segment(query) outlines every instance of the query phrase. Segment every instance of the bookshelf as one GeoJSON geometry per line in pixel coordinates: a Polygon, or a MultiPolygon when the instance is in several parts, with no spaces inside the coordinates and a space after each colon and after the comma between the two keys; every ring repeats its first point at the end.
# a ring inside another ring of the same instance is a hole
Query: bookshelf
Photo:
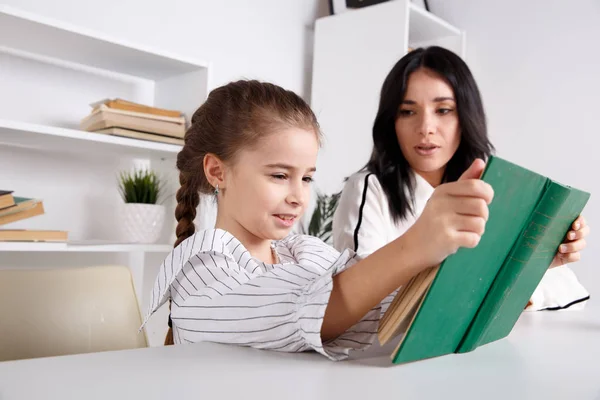
{"type": "Polygon", "coordinates": [[[409,29],[408,36],[408,43],[409,47],[413,47],[424,46],[428,43],[434,44],[442,39],[451,38],[457,39],[457,46],[445,46],[448,47],[453,47],[452,50],[464,57],[464,50],[463,46],[464,38],[464,32],[450,24],[441,18],[410,2],[408,5],[408,25],[409,29]]]}
{"type": "Polygon", "coordinates": [[[117,157],[170,159],[174,160],[182,146],[107,135],[73,129],[8,120],[0,120],[0,145],[7,147],[11,146],[63,153],[73,149],[80,153],[103,153],[107,156],[117,157]]]}
{"type": "Polygon", "coordinates": [[[108,74],[120,74],[135,79],[139,78],[158,81],[195,72],[201,69],[207,70],[210,64],[206,61],[191,59],[146,46],[127,42],[109,35],[59,21],[0,4],[0,35],[4,51],[14,51],[15,53],[28,54],[32,57],[49,60],[62,64],[70,64],[108,74]]]}
{"type": "Polygon", "coordinates": [[[330,194],[341,190],[345,178],[363,167],[368,160],[372,149],[372,125],[376,115],[381,87],[385,78],[393,66],[409,49],[423,46],[438,45],[449,49],[465,58],[465,32],[418,6],[410,0],[394,0],[318,19],[315,26],[313,72],[311,94],[311,105],[319,120],[322,130],[326,133],[325,144],[319,153],[318,165],[320,171],[328,171],[323,175],[317,173],[316,184],[320,192],[330,194]],[[340,148],[347,156],[344,163],[339,162],[340,148]]]}
{"type": "Polygon", "coordinates": [[[59,243],[43,242],[36,242],[32,243],[24,242],[0,242],[0,252],[69,252],[92,253],[126,253],[130,252],[153,253],[168,253],[173,249],[172,245],[166,244],[137,244],[115,243],[92,241],[82,241],[78,242],[59,243]]]}
{"type": "Polygon", "coordinates": [[[462,57],[466,58],[466,33],[455,27],[444,20],[416,5],[410,1],[408,8],[408,24],[409,28],[408,35],[408,47],[412,48],[425,47],[432,45],[436,45],[450,49],[462,57]]]}
{"type": "MultiPolygon", "coordinates": [[[[127,42],[107,35],[0,4],[0,94],[0,171],[14,171],[0,176],[0,187],[14,191],[16,195],[43,199],[47,214],[34,219],[13,224],[15,229],[59,229],[69,231],[69,237],[78,240],[117,240],[110,223],[106,224],[94,220],[94,215],[100,215],[106,220],[120,204],[115,177],[119,171],[129,169],[134,165],[144,165],[155,169],[166,182],[165,193],[169,197],[165,203],[168,215],[172,215],[175,205],[171,195],[176,191],[178,182],[174,163],[181,146],[87,132],[79,130],[79,122],[91,111],[90,104],[101,99],[118,97],[153,106],[184,111],[188,119],[206,97],[209,89],[210,63],[204,60],[194,60],[159,49],[127,42]],[[98,182],[91,191],[90,180],[98,182]],[[64,203],[64,195],[68,193],[68,202],[64,203]],[[91,226],[80,221],[91,220],[91,226]]],[[[172,226],[166,226],[161,242],[170,243],[172,226]]]]}
{"type": "Polygon", "coordinates": [[[128,42],[106,34],[27,12],[0,4],[0,153],[0,188],[14,191],[14,195],[43,199],[46,214],[5,226],[11,229],[36,229],[65,230],[69,232],[69,243],[0,243],[0,268],[21,268],[59,266],[98,265],[112,262],[127,263],[131,269],[140,305],[145,310],[150,287],[144,280],[144,269],[155,268],[172,249],[174,226],[174,195],[179,183],[174,161],[181,146],[87,132],[79,130],[79,123],[91,110],[90,104],[106,98],[120,98],[152,106],[183,111],[188,120],[210,91],[211,65],[210,61],[193,59],[146,45],[128,42]],[[120,243],[115,226],[118,216],[117,209],[122,203],[117,188],[118,173],[140,164],[156,170],[165,183],[163,203],[167,209],[167,221],[158,244],[147,245],[120,243]]]}

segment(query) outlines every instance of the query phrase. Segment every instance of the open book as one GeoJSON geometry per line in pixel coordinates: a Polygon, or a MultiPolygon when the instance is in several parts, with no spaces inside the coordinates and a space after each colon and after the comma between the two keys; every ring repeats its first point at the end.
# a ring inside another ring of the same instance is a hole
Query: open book
{"type": "Polygon", "coordinates": [[[495,193],[485,231],[478,246],[472,249],[463,248],[447,258],[441,265],[424,270],[400,290],[381,321],[378,336],[382,345],[399,334],[404,333],[392,356],[392,361],[397,364],[429,358],[447,354],[468,352],[484,344],[504,338],[509,334],[550,264],[575,219],[580,215],[590,196],[588,193],[563,185],[543,176],[497,157],[491,156],[481,178],[492,186],[495,193]]]}

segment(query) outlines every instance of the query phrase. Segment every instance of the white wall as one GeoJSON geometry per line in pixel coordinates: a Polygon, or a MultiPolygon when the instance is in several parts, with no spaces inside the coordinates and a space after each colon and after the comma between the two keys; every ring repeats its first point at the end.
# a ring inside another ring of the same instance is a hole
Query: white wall
{"type": "MultiPolygon", "coordinates": [[[[429,0],[431,12],[467,31],[467,60],[479,84],[487,111],[491,138],[497,149],[497,154],[568,184],[592,192],[592,197],[584,213],[594,232],[600,229],[600,179],[598,175],[600,147],[600,125],[598,121],[598,97],[600,93],[600,53],[597,41],[600,37],[600,3],[596,0],[580,0],[576,2],[557,0],[507,0],[501,1],[483,0],[429,0]]],[[[591,308],[600,309],[600,292],[600,241],[593,231],[581,262],[573,266],[580,279],[592,294],[591,308]]]]}

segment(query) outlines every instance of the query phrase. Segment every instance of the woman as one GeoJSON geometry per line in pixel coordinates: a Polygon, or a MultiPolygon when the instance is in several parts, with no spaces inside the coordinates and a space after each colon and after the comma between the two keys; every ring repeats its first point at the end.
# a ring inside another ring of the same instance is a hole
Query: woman
{"type": "MultiPolygon", "coordinates": [[[[373,127],[374,150],[366,166],[347,180],[333,220],[333,246],[338,249],[351,248],[364,257],[405,233],[416,221],[437,186],[443,183],[456,181],[476,158],[487,159],[494,149],[488,138],[484,109],[479,91],[470,70],[460,57],[448,50],[438,47],[413,50],[399,60],[385,79],[381,92],[379,108],[373,127]]],[[[532,296],[528,309],[535,310],[564,308],[584,302],[590,297],[570,269],[563,265],[579,260],[579,251],[585,247],[585,237],[590,230],[581,216],[573,225],[574,232],[570,232],[551,265],[549,270],[532,296]]]]}

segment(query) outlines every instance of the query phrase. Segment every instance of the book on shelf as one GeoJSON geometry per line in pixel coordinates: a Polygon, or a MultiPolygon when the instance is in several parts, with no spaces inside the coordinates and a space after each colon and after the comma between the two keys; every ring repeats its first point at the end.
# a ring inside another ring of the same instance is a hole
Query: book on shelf
{"type": "Polygon", "coordinates": [[[0,211],[3,209],[14,206],[15,204],[14,198],[12,194],[13,192],[14,191],[4,190],[0,190],[0,211]]]}
{"type": "Polygon", "coordinates": [[[164,143],[179,145],[183,146],[184,140],[182,139],[143,132],[132,130],[120,128],[108,128],[95,131],[93,132],[97,133],[106,134],[114,136],[127,137],[131,138],[164,143]]]}
{"type": "Polygon", "coordinates": [[[57,230],[38,230],[16,229],[0,229],[0,242],[12,242],[16,241],[21,242],[66,242],[68,239],[68,232],[57,230]]]}
{"type": "Polygon", "coordinates": [[[0,209],[0,225],[4,225],[10,223],[22,220],[44,214],[43,200],[13,196],[15,205],[6,208],[0,209]]]}
{"type": "Polygon", "coordinates": [[[93,109],[90,115],[95,113],[104,112],[110,115],[117,115],[129,117],[134,117],[154,121],[158,121],[167,122],[178,125],[185,125],[186,122],[185,117],[181,116],[176,117],[168,116],[164,116],[134,111],[125,110],[117,109],[112,109],[102,104],[93,109]]]}
{"type": "Polygon", "coordinates": [[[462,353],[474,350],[479,346],[504,338],[509,334],[550,264],[575,219],[580,215],[590,197],[589,193],[559,183],[549,178],[497,157],[491,156],[481,178],[493,187],[495,194],[489,209],[489,218],[479,244],[473,249],[461,248],[439,265],[423,271],[400,289],[379,325],[378,338],[382,345],[401,334],[400,341],[391,355],[393,363],[405,363],[453,353],[462,353]]]}
{"type": "Polygon", "coordinates": [[[131,111],[139,113],[149,114],[161,116],[178,118],[183,116],[183,113],[179,111],[149,106],[125,100],[118,98],[113,99],[104,99],[91,104],[94,110],[103,105],[111,109],[127,111],[131,111]]]}
{"type": "Polygon", "coordinates": [[[87,131],[96,131],[109,128],[119,128],[183,139],[186,130],[185,118],[181,117],[170,117],[158,116],[129,111],[110,109],[102,105],[81,120],[80,129],[87,131]]]}

